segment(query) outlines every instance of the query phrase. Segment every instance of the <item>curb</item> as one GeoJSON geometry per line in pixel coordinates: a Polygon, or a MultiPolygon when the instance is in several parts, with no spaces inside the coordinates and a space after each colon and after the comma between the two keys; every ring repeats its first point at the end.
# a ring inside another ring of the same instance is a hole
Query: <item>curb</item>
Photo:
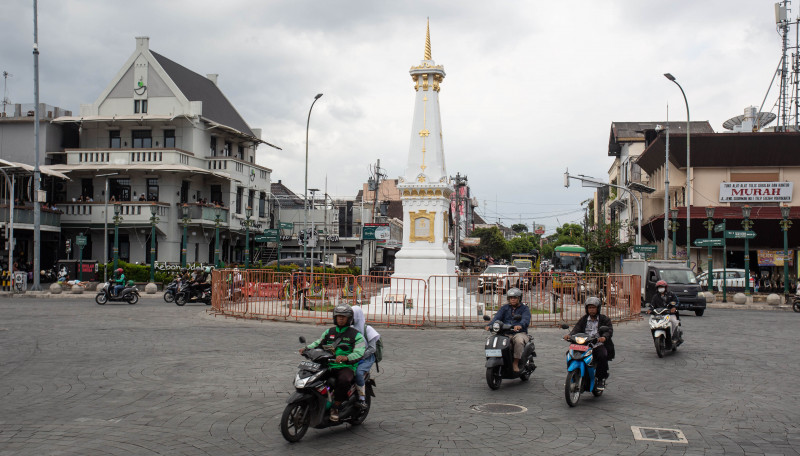
{"type": "MultiPolygon", "coordinates": [[[[81,294],[75,294],[68,292],[64,292],[57,294],[50,293],[49,291],[27,291],[21,294],[5,291],[0,293],[0,298],[7,298],[50,299],[87,299],[94,300],[96,293],[95,291],[86,291],[81,294]]],[[[161,298],[164,293],[158,293],[152,294],[140,293],[140,299],[157,298],[161,298]]]]}

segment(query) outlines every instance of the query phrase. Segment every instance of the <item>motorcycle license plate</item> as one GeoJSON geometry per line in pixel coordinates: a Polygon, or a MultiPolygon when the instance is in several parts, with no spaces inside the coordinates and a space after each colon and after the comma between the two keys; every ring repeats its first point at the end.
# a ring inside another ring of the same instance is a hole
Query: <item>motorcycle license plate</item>
{"type": "Polygon", "coordinates": [[[588,350],[588,346],[584,345],[574,344],[570,344],[569,349],[583,352],[588,350]]]}
{"type": "Polygon", "coordinates": [[[485,350],[486,354],[486,357],[500,357],[502,356],[501,351],[501,349],[487,349],[485,350]]]}
{"type": "Polygon", "coordinates": [[[321,369],[321,365],[317,363],[309,361],[303,361],[299,364],[298,368],[311,371],[318,371],[321,369]]]}

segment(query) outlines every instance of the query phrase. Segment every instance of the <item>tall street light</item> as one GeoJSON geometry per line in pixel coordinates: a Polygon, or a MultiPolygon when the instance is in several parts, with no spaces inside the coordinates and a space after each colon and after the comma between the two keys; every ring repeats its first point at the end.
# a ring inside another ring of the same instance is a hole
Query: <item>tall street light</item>
{"type": "Polygon", "coordinates": [[[690,248],[691,242],[690,235],[691,213],[691,185],[690,146],[690,114],[688,102],[684,91],[681,85],[677,82],[675,77],[669,73],[665,73],[664,76],[678,86],[683,96],[685,102],[687,113],[686,138],[687,145],[686,148],[686,169],[686,202],[687,208],[686,221],[687,225],[686,229],[687,235],[686,241],[687,261],[687,266],[691,267],[691,261],[690,248]]]}
{"type": "Polygon", "coordinates": [[[104,282],[107,282],[107,268],[108,260],[107,256],[108,250],[108,211],[109,189],[109,177],[120,173],[116,173],[100,174],[95,177],[105,177],[104,204],[104,251],[103,255],[104,275],[104,282]]]}
{"type": "MultiPolygon", "coordinates": [[[[312,216],[311,227],[311,232],[307,236],[305,240],[305,245],[311,244],[312,251],[311,249],[312,256],[310,259],[311,272],[313,278],[314,268],[314,248],[316,247],[317,239],[315,228],[315,222],[312,216]]],[[[315,204],[315,193],[320,190],[316,188],[313,188],[308,190],[312,195],[311,204],[312,213],[313,212],[315,204]]],[[[304,261],[304,266],[308,266],[305,263],[305,258],[304,261]]]]}
{"type": "Polygon", "coordinates": [[[252,208],[249,206],[245,208],[246,219],[244,223],[246,232],[245,257],[245,269],[249,269],[250,259],[250,245],[249,236],[250,226],[252,222],[251,220],[252,212],[252,208]]]}
{"type": "Polygon", "coordinates": [[[119,256],[118,235],[118,230],[119,222],[123,219],[120,215],[121,209],[121,202],[114,202],[114,212],[115,216],[113,217],[114,227],[114,235],[113,258],[113,266],[114,272],[118,267],[119,256]]]}
{"type": "Polygon", "coordinates": [[[187,259],[187,227],[191,220],[189,216],[189,206],[185,202],[182,206],[182,210],[183,236],[181,252],[181,266],[182,268],[186,267],[187,259]]]}
{"type": "Polygon", "coordinates": [[[215,205],[214,209],[215,215],[215,239],[214,262],[214,267],[217,268],[219,267],[220,253],[219,228],[221,224],[221,208],[219,205],[215,205]]]}
{"type": "MultiPolygon", "coordinates": [[[[708,291],[713,293],[713,268],[712,247],[710,243],[708,246],[708,267],[707,271],[708,281],[708,291]]],[[[708,232],[708,239],[712,239],[712,230],[714,226],[713,216],[715,208],[711,206],[705,208],[707,220],[704,224],[706,225],[708,232]]]]}
{"type": "Polygon", "coordinates": [[[314,98],[309,110],[307,122],[306,143],[305,166],[304,204],[304,223],[303,228],[305,236],[303,246],[303,255],[304,265],[307,258],[307,246],[308,238],[307,234],[308,216],[308,206],[307,202],[308,186],[308,142],[310,118],[311,112],[315,103],[323,94],[319,92],[314,98]]]}
{"type": "MultiPolygon", "coordinates": [[[[746,296],[750,296],[750,276],[749,259],[750,261],[749,252],[749,240],[747,236],[745,236],[744,256],[745,266],[745,292],[746,296]]],[[[750,219],[751,211],[752,208],[748,205],[744,205],[742,208],[742,212],[743,216],[742,225],[745,231],[749,231],[753,223],[750,219]]]]}
{"type": "Polygon", "coordinates": [[[676,239],[677,231],[679,227],[679,222],[677,221],[678,213],[678,209],[669,209],[671,221],[670,222],[670,229],[672,232],[672,257],[675,258],[677,257],[677,251],[676,246],[677,248],[676,239]]]}
{"type": "Polygon", "coordinates": [[[781,208],[782,221],[779,223],[783,232],[784,248],[783,260],[784,274],[784,302],[788,304],[789,300],[789,293],[788,288],[789,284],[788,273],[788,264],[790,260],[788,256],[788,230],[793,223],[788,219],[790,214],[790,206],[784,204],[781,208]]]}
{"type": "Polygon", "coordinates": [[[151,216],[150,220],[151,224],[151,236],[150,259],[150,282],[154,284],[155,278],[155,272],[154,265],[156,253],[156,243],[155,245],[156,237],[155,226],[159,219],[156,215],[158,208],[154,201],[150,207],[151,216]]]}

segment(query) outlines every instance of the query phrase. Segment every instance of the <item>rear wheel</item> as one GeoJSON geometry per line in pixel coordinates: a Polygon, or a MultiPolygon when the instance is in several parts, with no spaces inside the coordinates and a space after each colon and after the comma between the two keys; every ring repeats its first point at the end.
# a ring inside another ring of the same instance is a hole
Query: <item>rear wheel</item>
{"type": "Polygon", "coordinates": [[[582,386],[581,384],[582,380],[580,369],[576,369],[568,373],[565,382],[565,397],[567,404],[571,407],[576,406],[580,398],[582,386]]]}
{"type": "Polygon", "coordinates": [[[176,294],[175,299],[175,304],[179,306],[183,306],[186,304],[187,300],[187,294],[183,292],[180,292],[176,294]]]}
{"type": "Polygon", "coordinates": [[[97,294],[95,299],[97,304],[102,305],[106,304],[108,300],[108,298],[106,294],[101,292],[97,294]]]}
{"type": "Polygon", "coordinates": [[[793,310],[796,312],[800,312],[800,303],[796,301],[793,304],[793,310]]]}
{"type": "Polygon", "coordinates": [[[138,294],[134,293],[129,293],[126,298],[127,302],[131,305],[138,303],[139,298],[138,294]]]}
{"type": "Polygon", "coordinates": [[[699,316],[703,316],[704,312],[704,309],[700,310],[695,310],[695,312],[696,316],[701,317],[699,316]]]}
{"type": "Polygon", "coordinates": [[[367,405],[363,410],[362,408],[358,416],[349,422],[353,425],[359,425],[363,423],[366,419],[369,413],[371,406],[371,397],[368,392],[365,397],[365,401],[367,405]]]}
{"type": "Polygon", "coordinates": [[[597,379],[595,379],[595,387],[592,391],[593,396],[598,397],[602,395],[603,394],[603,390],[598,390],[597,387],[597,379]]]}
{"type": "Polygon", "coordinates": [[[497,390],[500,386],[502,382],[502,375],[501,371],[503,366],[495,366],[486,368],[486,380],[489,387],[493,390],[497,390]]]}
{"type": "Polygon", "coordinates": [[[665,349],[665,345],[664,338],[662,337],[658,337],[654,339],[654,343],[656,351],[657,354],[659,358],[662,358],[665,349]]]}
{"type": "Polygon", "coordinates": [[[307,431],[309,426],[309,417],[310,408],[308,402],[295,402],[287,405],[283,412],[280,422],[281,433],[286,440],[293,443],[300,441],[307,431]]]}

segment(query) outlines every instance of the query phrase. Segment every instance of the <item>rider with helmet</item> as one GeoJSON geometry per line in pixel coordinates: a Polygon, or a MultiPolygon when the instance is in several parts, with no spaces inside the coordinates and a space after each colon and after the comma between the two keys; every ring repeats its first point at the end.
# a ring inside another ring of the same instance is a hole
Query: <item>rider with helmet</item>
{"type": "Polygon", "coordinates": [[[613,329],[611,319],[607,316],[601,313],[602,307],[602,303],[600,299],[596,297],[588,297],[585,302],[585,310],[586,314],[577,322],[570,333],[564,336],[564,340],[569,340],[571,336],[577,333],[587,333],[590,337],[599,336],[598,340],[601,344],[594,347],[593,352],[597,368],[596,372],[597,384],[597,388],[601,390],[605,387],[605,380],[608,376],[608,362],[614,358],[615,352],[614,346],[612,341],[613,329]],[[600,334],[599,328],[605,326],[608,330],[600,334]]]}
{"type": "Polygon", "coordinates": [[[508,303],[502,306],[485,328],[487,331],[495,321],[499,321],[504,324],[513,325],[514,334],[510,337],[513,349],[513,368],[514,372],[520,372],[519,362],[522,356],[524,345],[529,342],[531,338],[527,333],[528,327],[531,320],[530,308],[522,303],[522,291],[518,288],[510,288],[507,293],[508,303]],[[522,318],[515,320],[515,315],[522,318]]]}
{"type": "Polygon", "coordinates": [[[115,272],[113,280],[115,284],[113,290],[114,296],[118,296],[120,291],[124,289],[126,282],[124,272],[122,268],[117,268],[115,272]]]}
{"type": "Polygon", "coordinates": [[[354,379],[357,363],[365,353],[366,343],[362,334],[355,328],[351,326],[354,318],[354,312],[350,305],[344,304],[338,304],[333,311],[334,326],[324,331],[319,339],[300,349],[301,354],[307,349],[312,349],[320,346],[331,351],[337,357],[328,364],[336,381],[334,388],[334,402],[330,414],[330,421],[339,421],[339,408],[342,402],[347,400],[349,390],[354,379]]]}
{"type": "Polygon", "coordinates": [[[675,294],[668,290],[668,286],[667,282],[663,280],[659,280],[656,284],[657,293],[653,297],[650,304],[653,309],[658,309],[665,308],[669,309],[669,313],[674,314],[676,318],[674,319],[670,319],[672,334],[677,335],[682,342],[682,332],[678,329],[680,317],[676,305],[680,301],[675,294]]]}

